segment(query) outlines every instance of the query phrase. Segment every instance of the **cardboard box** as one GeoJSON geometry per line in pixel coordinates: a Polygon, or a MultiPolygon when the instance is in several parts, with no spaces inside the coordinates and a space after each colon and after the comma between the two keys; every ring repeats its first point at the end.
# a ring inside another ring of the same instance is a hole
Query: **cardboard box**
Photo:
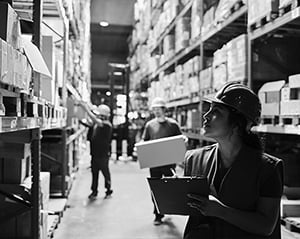
{"type": "Polygon", "coordinates": [[[12,7],[8,3],[0,2],[0,17],[1,21],[0,28],[0,37],[13,47],[15,49],[19,49],[21,44],[21,31],[20,22],[17,14],[12,7]]]}
{"type": "Polygon", "coordinates": [[[268,82],[266,83],[259,89],[258,94],[260,100],[262,105],[262,109],[261,114],[263,116],[279,116],[280,114],[281,89],[285,86],[285,81],[283,80],[279,80],[281,81],[268,82]]]}
{"type": "Polygon", "coordinates": [[[246,34],[242,34],[227,43],[227,59],[228,77],[228,81],[238,81],[242,82],[247,79],[247,71],[248,67],[247,58],[247,36],[246,34]]]}
{"type": "Polygon", "coordinates": [[[179,136],[175,136],[152,140],[139,143],[136,144],[139,163],[140,163],[140,168],[149,168],[178,163],[184,162],[184,157],[186,150],[184,139],[182,135],[177,135],[179,136]]]}
{"type": "Polygon", "coordinates": [[[0,82],[6,82],[7,80],[7,70],[8,72],[7,65],[7,58],[8,60],[7,53],[8,55],[7,48],[7,43],[0,38],[0,82]]]}
{"type": "Polygon", "coordinates": [[[213,84],[213,78],[212,71],[212,67],[210,67],[204,70],[200,71],[200,90],[204,90],[211,89],[213,84]]]}
{"type": "Polygon", "coordinates": [[[281,202],[281,216],[285,218],[286,217],[300,217],[300,200],[292,200],[282,199],[281,202]]]}

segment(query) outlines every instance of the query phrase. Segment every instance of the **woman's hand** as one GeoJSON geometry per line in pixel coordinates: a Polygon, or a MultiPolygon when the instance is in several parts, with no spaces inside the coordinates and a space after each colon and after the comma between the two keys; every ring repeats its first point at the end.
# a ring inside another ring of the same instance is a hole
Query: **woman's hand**
{"type": "Polygon", "coordinates": [[[189,194],[187,195],[192,201],[188,203],[189,206],[199,211],[205,216],[220,217],[221,213],[222,213],[222,209],[224,206],[224,204],[220,202],[217,198],[211,195],[210,194],[208,198],[205,197],[193,194],[189,194]]]}

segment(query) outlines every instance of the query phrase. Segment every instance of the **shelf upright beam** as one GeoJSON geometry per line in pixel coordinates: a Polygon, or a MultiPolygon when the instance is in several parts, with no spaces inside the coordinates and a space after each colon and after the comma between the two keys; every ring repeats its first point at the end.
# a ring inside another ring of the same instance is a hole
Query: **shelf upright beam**
{"type": "Polygon", "coordinates": [[[64,46],[63,61],[63,77],[62,94],[62,106],[65,107],[67,106],[67,90],[66,85],[68,74],[67,70],[68,62],[68,51],[69,33],[69,23],[68,19],[64,19],[64,43],[63,48],[64,46]]]}
{"type": "Polygon", "coordinates": [[[250,35],[250,27],[248,27],[247,34],[247,59],[248,63],[247,70],[248,71],[247,73],[248,77],[247,75],[248,80],[247,84],[250,89],[252,89],[253,84],[252,79],[252,70],[253,70],[252,66],[253,62],[252,63],[253,58],[252,53],[253,55],[252,48],[252,41],[250,35]]]}
{"type": "MultiPolygon", "coordinates": [[[[34,0],[33,5],[33,22],[34,28],[33,39],[33,43],[38,47],[36,48],[41,49],[41,29],[43,9],[43,0],[34,0]]],[[[41,77],[40,73],[35,72],[33,73],[34,81],[34,86],[33,84],[34,94],[35,96],[40,97],[40,83],[41,77]]]]}
{"type": "Polygon", "coordinates": [[[36,129],[31,130],[32,144],[31,142],[32,152],[32,191],[31,189],[32,205],[33,205],[31,218],[32,222],[31,224],[32,234],[32,239],[40,239],[40,199],[39,201],[40,193],[40,162],[41,154],[40,156],[41,140],[40,142],[41,137],[40,128],[36,128],[36,129]]]}
{"type": "Polygon", "coordinates": [[[65,127],[64,127],[61,132],[62,134],[62,160],[63,158],[62,166],[62,170],[61,168],[62,173],[61,182],[61,187],[62,197],[67,197],[67,186],[66,182],[67,176],[68,163],[69,161],[68,148],[69,147],[67,144],[67,131],[65,127]]]}

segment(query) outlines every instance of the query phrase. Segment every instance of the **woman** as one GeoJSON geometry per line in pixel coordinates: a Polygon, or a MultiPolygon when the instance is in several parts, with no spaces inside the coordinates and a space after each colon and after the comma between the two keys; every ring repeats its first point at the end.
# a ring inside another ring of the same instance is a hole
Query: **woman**
{"type": "Polygon", "coordinates": [[[280,200],[283,189],[283,168],[282,161],[264,153],[258,137],[250,131],[252,126],[258,124],[260,118],[261,106],[259,99],[251,90],[242,84],[234,83],[229,83],[222,88],[213,99],[207,100],[212,104],[209,110],[204,116],[204,121],[203,125],[204,135],[216,140],[216,144],[187,152],[185,164],[185,176],[200,176],[207,177],[210,185],[210,194],[208,198],[195,195],[187,195],[190,199],[189,206],[196,210],[199,216],[190,216],[185,229],[184,239],[205,238],[239,238],[243,239],[250,238],[280,238],[280,200]]]}

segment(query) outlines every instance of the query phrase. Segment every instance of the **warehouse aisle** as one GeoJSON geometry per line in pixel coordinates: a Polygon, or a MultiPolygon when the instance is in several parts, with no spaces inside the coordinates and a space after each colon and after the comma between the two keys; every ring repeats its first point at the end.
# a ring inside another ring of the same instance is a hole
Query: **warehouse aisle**
{"type": "Polygon", "coordinates": [[[148,175],[148,170],[140,170],[136,162],[127,162],[119,161],[115,163],[111,161],[110,165],[112,176],[112,183],[114,192],[111,198],[104,199],[103,178],[101,176],[99,182],[102,190],[96,200],[90,201],[87,197],[90,192],[90,181],[89,160],[87,159],[80,163],[80,168],[68,199],[68,204],[69,208],[65,210],[61,223],[58,226],[54,233],[54,239],[67,239],[65,238],[79,239],[156,239],[160,238],[165,239],[176,239],[182,238],[182,234],[186,221],[186,217],[178,216],[166,216],[165,223],[159,226],[154,226],[153,221],[154,217],[152,213],[153,208],[146,179],[148,175]]]}
{"type": "MultiPolygon", "coordinates": [[[[89,157],[83,157],[80,163],[80,168],[68,199],[68,207],[65,211],[61,221],[54,233],[54,239],[157,239],[181,239],[183,231],[186,221],[186,217],[178,216],[166,216],[165,223],[159,226],[154,226],[153,223],[152,205],[146,179],[148,175],[148,170],[140,170],[137,162],[125,162],[121,161],[115,162],[111,161],[110,164],[114,192],[111,198],[104,199],[103,177],[101,176],[99,181],[102,191],[100,191],[97,199],[93,201],[88,200],[87,196],[90,192],[90,181],[91,179],[89,165],[89,157]]],[[[282,239],[294,239],[299,238],[299,233],[293,233],[287,230],[282,225],[282,239]]],[[[179,176],[182,172],[178,171],[179,176]]]]}

